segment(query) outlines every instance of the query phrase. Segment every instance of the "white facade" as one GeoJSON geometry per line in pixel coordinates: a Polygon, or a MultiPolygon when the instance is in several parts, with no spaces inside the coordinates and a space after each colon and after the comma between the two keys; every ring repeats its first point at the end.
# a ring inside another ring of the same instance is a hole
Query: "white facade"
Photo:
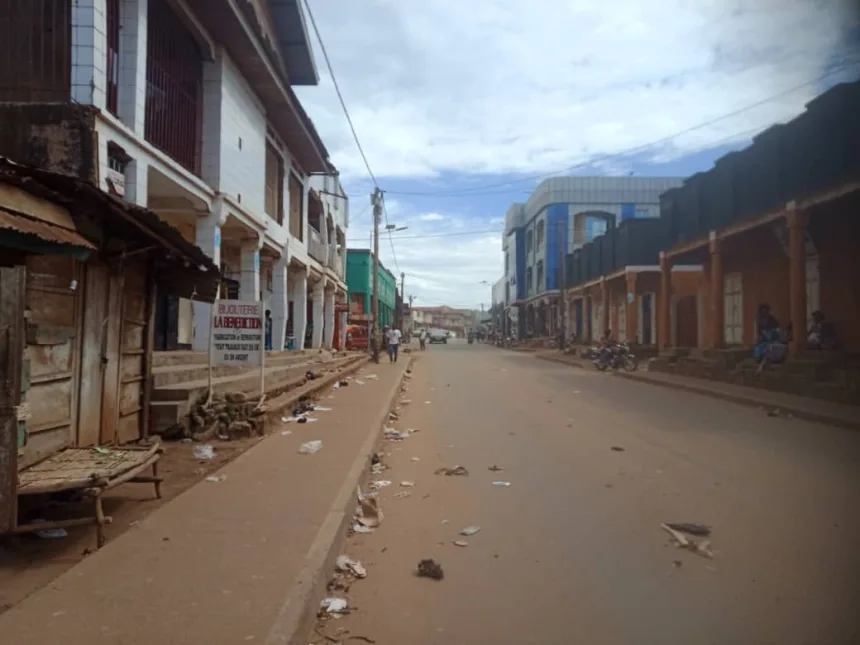
{"type": "MultiPolygon", "coordinates": [[[[149,0],[119,0],[119,43],[115,76],[118,87],[118,108],[110,109],[108,69],[108,0],[75,0],[72,17],[72,100],[99,108],[97,119],[99,181],[103,190],[124,193],[126,199],[152,210],[203,249],[238,287],[238,298],[264,301],[273,318],[272,348],[283,349],[288,341],[286,331],[292,307],[295,346],[302,347],[307,326],[313,324],[312,347],[333,342],[334,302],[347,300],[344,267],[349,203],[320,142],[314,170],[303,166],[301,156],[308,160],[317,133],[297,106],[295,120],[306,125],[300,135],[281,127],[285,105],[298,103],[278,69],[292,67],[289,60],[273,60],[238,8],[233,16],[243,33],[242,43],[219,43],[209,30],[208,17],[193,14],[182,1],[169,4],[196,43],[202,55],[202,112],[199,125],[199,168],[195,173],[148,140],[147,110],[161,107],[147,92],[153,91],[147,77],[149,0]],[[271,73],[268,79],[246,77],[228,50],[243,48],[257,48],[271,73]],[[297,139],[304,153],[294,153],[281,136],[297,139]],[[291,206],[300,215],[291,232],[291,206]],[[312,320],[308,320],[304,302],[312,301],[312,320]],[[333,176],[315,176],[311,172],[326,172],[333,176]]],[[[178,344],[202,351],[208,347],[210,304],[182,300],[179,305],[178,344]]],[[[315,77],[309,44],[300,63],[315,77]]],[[[264,30],[277,34],[277,25],[264,24],[264,30]]],[[[274,58],[287,58],[286,50],[274,58]]]]}

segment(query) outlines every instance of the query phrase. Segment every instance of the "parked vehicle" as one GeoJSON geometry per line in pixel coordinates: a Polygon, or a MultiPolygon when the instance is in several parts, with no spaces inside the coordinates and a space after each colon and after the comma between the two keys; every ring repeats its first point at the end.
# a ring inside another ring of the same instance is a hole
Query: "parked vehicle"
{"type": "Polygon", "coordinates": [[[430,344],[439,343],[447,344],[448,340],[448,332],[444,330],[438,329],[431,329],[428,335],[429,337],[428,339],[430,344]]]}
{"type": "Polygon", "coordinates": [[[604,371],[608,368],[617,369],[622,366],[625,371],[632,372],[638,368],[638,362],[627,343],[619,343],[604,350],[598,350],[598,354],[594,360],[594,364],[598,370],[604,371]]]}

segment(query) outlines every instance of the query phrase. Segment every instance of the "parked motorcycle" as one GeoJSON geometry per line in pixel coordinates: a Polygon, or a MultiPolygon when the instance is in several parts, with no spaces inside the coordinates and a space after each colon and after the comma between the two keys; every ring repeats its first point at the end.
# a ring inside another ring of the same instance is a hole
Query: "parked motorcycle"
{"type": "Polygon", "coordinates": [[[615,346],[601,351],[598,348],[598,353],[594,361],[595,367],[600,371],[604,371],[608,368],[617,369],[621,367],[628,372],[634,372],[638,367],[638,362],[627,343],[620,343],[615,346]]]}

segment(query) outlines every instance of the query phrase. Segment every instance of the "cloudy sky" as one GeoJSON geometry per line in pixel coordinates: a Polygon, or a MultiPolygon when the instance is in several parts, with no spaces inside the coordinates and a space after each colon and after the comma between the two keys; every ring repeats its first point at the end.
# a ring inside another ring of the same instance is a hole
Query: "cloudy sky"
{"type": "MultiPolygon", "coordinates": [[[[852,57],[856,24],[844,9],[850,0],[665,0],[659,4],[630,0],[308,0],[349,111],[373,173],[385,192],[389,223],[409,229],[381,238],[381,260],[391,271],[406,273],[406,293],[416,296],[415,305],[477,306],[490,301],[490,287],[502,274],[501,235],[504,214],[511,202],[524,201],[542,178],[558,174],[643,175],[685,176],[709,168],[717,157],[746,145],[756,132],[797,115],[811,98],[837,81],[857,77],[858,65],[840,70],[852,57]]],[[[317,42],[314,49],[322,80],[318,87],[299,88],[299,95],[323,137],[351,197],[349,245],[367,248],[371,219],[368,196],[373,186],[349,129],[317,42]]]]}

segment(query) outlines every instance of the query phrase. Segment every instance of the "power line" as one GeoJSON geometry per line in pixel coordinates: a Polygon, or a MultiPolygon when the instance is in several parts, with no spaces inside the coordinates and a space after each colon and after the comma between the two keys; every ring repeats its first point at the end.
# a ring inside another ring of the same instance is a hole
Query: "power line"
{"type": "Polygon", "coordinates": [[[389,223],[387,211],[383,195],[382,203],[384,216],[387,230],[394,263],[398,273],[401,272],[397,258],[392,237],[392,232],[389,223]]]}
{"type": "Polygon", "coordinates": [[[744,107],[711,119],[657,140],[616,153],[601,155],[592,158],[587,161],[555,171],[472,188],[455,189],[447,191],[427,191],[423,192],[389,191],[392,195],[427,196],[465,196],[478,195],[487,189],[496,188],[535,181],[586,167],[598,162],[631,155],[667,143],[676,138],[738,115],[771,102],[798,90],[817,83],[836,74],[856,66],[859,63],[853,62],[832,69],[814,79],[805,82],[744,107]]]}
{"type": "Polygon", "coordinates": [[[379,189],[379,185],[371,168],[355,128],[338,83],[335,75],[323,40],[319,31],[309,4],[308,0],[304,0],[304,5],[321,49],[327,68],[332,79],[335,90],[356,144],[369,175],[375,186],[379,189]]]}

